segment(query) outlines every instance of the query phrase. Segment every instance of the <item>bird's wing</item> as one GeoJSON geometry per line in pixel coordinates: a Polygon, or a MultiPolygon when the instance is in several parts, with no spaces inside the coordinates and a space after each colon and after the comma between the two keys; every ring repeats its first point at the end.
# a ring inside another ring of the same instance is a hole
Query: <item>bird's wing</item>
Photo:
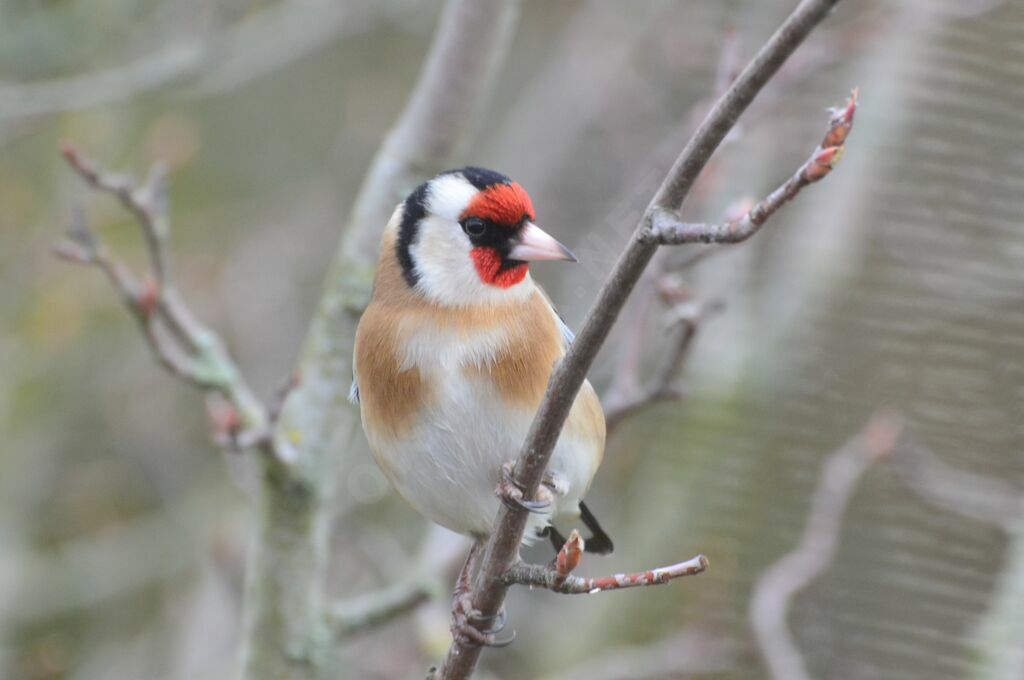
{"type": "Polygon", "coordinates": [[[575,335],[565,322],[556,309],[555,312],[558,322],[559,329],[566,348],[568,348],[573,342],[575,338],[575,335]]]}
{"type": "Polygon", "coordinates": [[[547,305],[555,317],[557,324],[563,343],[563,349],[567,349],[575,341],[575,334],[569,327],[561,316],[550,298],[544,290],[538,286],[538,289],[547,305]]]}

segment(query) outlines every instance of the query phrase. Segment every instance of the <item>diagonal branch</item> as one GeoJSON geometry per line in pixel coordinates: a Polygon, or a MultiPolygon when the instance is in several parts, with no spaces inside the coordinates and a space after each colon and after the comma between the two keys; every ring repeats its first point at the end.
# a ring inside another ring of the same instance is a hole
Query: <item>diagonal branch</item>
{"type": "MultiPolygon", "coordinates": [[[[667,322],[670,338],[667,350],[647,384],[630,392],[626,392],[623,383],[619,382],[618,389],[609,389],[603,399],[607,432],[612,432],[629,416],[652,405],[681,398],[684,394],[677,384],[685,362],[700,327],[707,318],[721,311],[725,305],[718,299],[705,302],[687,300],[678,303],[669,312],[667,322]]],[[[634,333],[642,333],[643,327],[638,325],[634,333]]],[[[639,338],[630,338],[638,343],[639,338]]]]}
{"type": "Polygon", "coordinates": [[[901,419],[892,414],[879,413],[875,415],[862,431],[832,454],[826,461],[822,470],[807,513],[807,522],[800,542],[796,548],[762,573],[755,585],[751,600],[749,616],[758,648],[774,680],[808,680],[809,676],[801,654],[787,626],[786,620],[794,597],[825,572],[836,558],[843,517],[862,477],[873,464],[891,454],[898,443],[903,427],[901,419]]]}
{"type": "MultiPolygon", "coordinates": [[[[545,396],[532,424],[516,465],[515,480],[529,499],[536,495],[559,435],[587,372],[630,293],[659,246],[645,236],[658,213],[678,210],[713,152],[735,125],[739,117],[792,53],[837,4],[838,0],[803,0],[718,100],[683,150],[648,207],[645,214],[600,292],[571,348],[552,373],[545,396]]],[[[508,588],[501,578],[515,560],[524,534],[528,511],[502,505],[472,589],[472,605],[484,621],[498,614],[508,588]]],[[[455,639],[438,674],[447,680],[470,677],[482,650],[455,639]]]]}

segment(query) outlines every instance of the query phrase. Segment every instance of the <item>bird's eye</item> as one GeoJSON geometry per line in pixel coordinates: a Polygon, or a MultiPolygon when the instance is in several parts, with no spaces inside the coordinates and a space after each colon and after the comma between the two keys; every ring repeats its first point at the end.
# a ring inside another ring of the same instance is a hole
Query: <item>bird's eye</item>
{"type": "Polygon", "coordinates": [[[487,226],[486,222],[480,218],[470,217],[462,221],[462,228],[467,235],[471,237],[477,237],[481,236],[485,233],[487,226]]]}

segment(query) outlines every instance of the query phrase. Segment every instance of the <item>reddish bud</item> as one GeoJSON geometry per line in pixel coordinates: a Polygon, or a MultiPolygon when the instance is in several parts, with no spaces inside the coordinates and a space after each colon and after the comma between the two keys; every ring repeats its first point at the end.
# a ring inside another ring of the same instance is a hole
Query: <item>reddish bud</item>
{"type": "Polygon", "coordinates": [[[74,165],[78,165],[79,156],[79,152],[76,146],[70,140],[62,140],[60,143],[60,152],[68,162],[74,165]]]}
{"type": "Polygon", "coordinates": [[[852,127],[858,103],[859,89],[854,88],[849,99],[844,107],[833,109],[833,114],[830,123],[830,127],[822,142],[821,147],[836,147],[844,144],[852,127]]]}
{"type": "Polygon", "coordinates": [[[828,175],[841,159],[844,152],[844,147],[832,147],[819,150],[815,155],[808,163],[804,170],[804,176],[806,180],[812,183],[818,181],[828,175]]]}
{"type": "Polygon", "coordinates": [[[138,308],[144,317],[149,318],[155,309],[159,301],[160,295],[159,286],[153,278],[147,276],[142,283],[142,287],[136,294],[135,301],[138,308]]]}
{"type": "Polygon", "coordinates": [[[241,418],[237,410],[225,399],[221,395],[214,393],[209,393],[206,402],[207,411],[213,440],[219,445],[229,449],[236,449],[236,439],[241,430],[242,424],[241,418]]]}
{"type": "Polygon", "coordinates": [[[889,456],[895,448],[902,433],[904,425],[903,419],[896,413],[883,411],[873,417],[865,429],[864,434],[865,445],[869,456],[873,461],[889,456]]]}
{"type": "Polygon", "coordinates": [[[568,576],[580,563],[584,549],[584,541],[577,530],[573,529],[565,543],[560,550],[555,561],[555,568],[557,573],[562,577],[568,576]]]}

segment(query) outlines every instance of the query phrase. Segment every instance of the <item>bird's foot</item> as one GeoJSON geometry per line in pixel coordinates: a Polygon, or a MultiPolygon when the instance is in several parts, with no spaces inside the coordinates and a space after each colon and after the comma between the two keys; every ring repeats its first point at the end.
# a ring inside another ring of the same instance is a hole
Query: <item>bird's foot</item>
{"type": "Polygon", "coordinates": [[[473,608],[471,598],[468,594],[456,593],[453,602],[451,631],[454,639],[462,645],[494,647],[504,647],[510,645],[516,637],[514,629],[508,639],[498,640],[496,636],[505,629],[507,622],[507,617],[504,605],[495,617],[485,617],[477,610],[473,608]],[[489,627],[482,627],[491,619],[496,619],[495,623],[489,627]]]}
{"type": "Polygon", "coordinates": [[[514,462],[508,461],[503,464],[501,470],[501,480],[495,490],[496,494],[503,503],[514,509],[523,509],[535,513],[542,513],[551,507],[553,500],[551,492],[547,487],[542,485],[538,490],[536,499],[531,500],[525,497],[525,491],[519,483],[514,479],[514,462]]]}

